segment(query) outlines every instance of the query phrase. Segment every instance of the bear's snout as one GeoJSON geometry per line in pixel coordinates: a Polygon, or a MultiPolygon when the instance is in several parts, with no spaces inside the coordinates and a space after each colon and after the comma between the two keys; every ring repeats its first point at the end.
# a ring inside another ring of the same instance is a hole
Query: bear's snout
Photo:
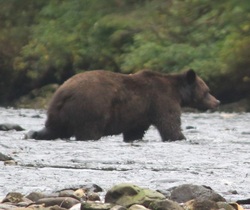
{"type": "Polygon", "coordinates": [[[218,107],[220,105],[220,101],[216,99],[213,105],[213,109],[218,107]]]}
{"type": "Polygon", "coordinates": [[[220,104],[220,101],[215,98],[215,97],[211,95],[210,98],[209,102],[210,101],[209,109],[213,109],[217,108],[220,104]]]}
{"type": "Polygon", "coordinates": [[[199,101],[199,104],[197,101],[195,107],[202,111],[205,111],[210,109],[214,109],[218,108],[219,104],[220,106],[220,101],[216,99],[213,95],[209,94],[208,93],[207,98],[206,96],[203,100],[199,101]]]}
{"type": "Polygon", "coordinates": [[[218,100],[217,101],[217,108],[219,106],[221,102],[218,100]]]}

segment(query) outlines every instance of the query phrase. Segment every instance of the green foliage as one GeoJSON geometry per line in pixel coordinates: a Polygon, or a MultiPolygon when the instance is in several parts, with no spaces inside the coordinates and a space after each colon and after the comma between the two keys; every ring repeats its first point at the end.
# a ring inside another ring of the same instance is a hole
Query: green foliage
{"type": "Polygon", "coordinates": [[[237,79],[249,77],[249,52],[248,47],[250,43],[250,3],[246,0],[222,0],[218,1],[200,0],[177,0],[173,1],[157,0],[111,0],[107,1],[95,0],[77,0],[67,1],[55,0],[51,1],[13,0],[8,1],[0,0],[0,93],[7,96],[9,94],[17,97],[32,89],[55,81],[60,83],[73,74],[83,70],[102,69],[127,73],[134,72],[145,68],[169,73],[181,71],[188,68],[193,68],[214,87],[219,86],[218,81],[213,78],[222,78],[226,75],[241,75],[237,79]]]}
{"type": "Polygon", "coordinates": [[[213,45],[208,45],[202,44],[196,47],[188,44],[189,43],[161,43],[161,44],[154,42],[144,42],[144,39],[137,38],[134,45],[129,49],[129,53],[124,54],[123,62],[121,65],[122,71],[127,72],[136,71],[143,68],[150,69],[157,71],[161,71],[166,73],[175,72],[186,69],[191,68],[195,69],[201,76],[206,77],[210,70],[216,70],[217,72],[219,66],[218,61],[214,54],[218,49],[213,45]]]}
{"type": "Polygon", "coordinates": [[[249,47],[250,45],[250,36],[239,36],[238,34],[235,34],[228,36],[221,51],[221,57],[225,64],[225,71],[232,71],[236,69],[249,68],[250,64],[250,59],[249,61],[250,55],[249,47]]]}
{"type": "Polygon", "coordinates": [[[152,69],[152,70],[165,72],[167,73],[175,71],[179,71],[181,69],[186,67],[191,62],[193,58],[193,54],[195,49],[191,46],[186,44],[178,43],[180,44],[160,44],[153,42],[144,42],[143,39],[137,38],[134,45],[130,48],[128,53],[124,55],[123,62],[121,65],[122,70],[125,72],[134,72],[139,70],[143,68],[148,69],[152,69]]]}
{"type": "Polygon", "coordinates": [[[0,103],[3,104],[3,102],[10,100],[11,97],[16,97],[21,88],[18,88],[14,93],[12,90],[17,82],[16,81],[18,73],[13,67],[15,58],[17,57],[23,46],[24,46],[28,43],[30,31],[32,27],[36,20],[36,14],[38,11],[37,9],[42,7],[44,4],[44,2],[40,1],[25,0],[21,1],[12,0],[8,1],[2,0],[0,2],[0,76],[0,103]]]}

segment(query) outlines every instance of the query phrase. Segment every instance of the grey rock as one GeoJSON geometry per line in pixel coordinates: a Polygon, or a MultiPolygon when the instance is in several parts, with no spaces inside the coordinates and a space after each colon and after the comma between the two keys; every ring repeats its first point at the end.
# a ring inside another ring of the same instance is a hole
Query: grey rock
{"type": "Polygon", "coordinates": [[[195,200],[191,200],[185,203],[185,208],[183,209],[194,210],[219,210],[220,208],[217,204],[216,202],[209,200],[203,200],[193,199],[195,200]]]}
{"type": "Polygon", "coordinates": [[[24,196],[20,193],[18,192],[11,192],[9,193],[8,193],[4,199],[3,198],[2,203],[8,202],[13,203],[17,203],[25,201],[23,199],[24,196]]]}
{"type": "Polygon", "coordinates": [[[34,202],[38,201],[38,200],[46,197],[47,196],[42,193],[38,192],[32,192],[25,197],[27,198],[34,202]]]}
{"type": "Polygon", "coordinates": [[[17,124],[3,123],[5,124],[0,124],[0,130],[5,131],[13,130],[20,131],[26,130],[19,125],[17,124]]]}
{"type": "Polygon", "coordinates": [[[133,204],[135,205],[130,206],[128,210],[149,210],[149,209],[143,206],[138,204],[133,204]]]}
{"type": "Polygon", "coordinates": [[[150,204],[149,207],[150,209],[159,210],[183,210],[183,208],[176,202],[166,199],[166,200],[159,201],[155,201],[150,204]]]}
{"type": "Polygon", "coordinates": [[[110,203],[105,203],[89,202],[85,202],[81,204],[81,210],[109,210],[115,205],[110,203]]]}
{"type": "Polygon", "coordinates": [[[120,205],[116,205],[114,206],[109,210],[125,210],[128,209],[120,205]]]}
{"type": "Polygon", "coordinates": [[[5,161],[12,160],[14,159],[10,157],[6,155],[5,155],[0,152],[0,161],[5,161]]]}
{"type": "Polygon", "coordinates": [[[79,203],[79,201],[73,198],[69,197],[56,197],[54,198],[44,198],[40,199],[35,203],[38,204],[44,204],[45,207],[53,206],[57,205],[63,208],[69,209],[70,208],[78,203],[79,203]]]}
{"type": "Polygon", "coordinates": [[[186,202],[193,199],[206,200],[211,200],[216,202],[223,201],[223,202],[226,201],[224,198],[213,190],[211,188],[199,185],[188,184],[184,184],[177,187],[170,189],[171,194],[170,199],[175,201],[179,203],[186,202]]]}

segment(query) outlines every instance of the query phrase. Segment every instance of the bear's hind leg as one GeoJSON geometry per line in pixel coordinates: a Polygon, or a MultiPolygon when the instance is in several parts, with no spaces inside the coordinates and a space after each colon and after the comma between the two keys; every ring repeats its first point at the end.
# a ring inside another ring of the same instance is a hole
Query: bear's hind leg
{"type": "Polygon", "coordinates": [[[51,131],[45,127],[44,128],[38,131],[30,131],[25,135],[25,139],[29,139],[44,140],[52,140],[60,137],[55,133],[51,131]]]}

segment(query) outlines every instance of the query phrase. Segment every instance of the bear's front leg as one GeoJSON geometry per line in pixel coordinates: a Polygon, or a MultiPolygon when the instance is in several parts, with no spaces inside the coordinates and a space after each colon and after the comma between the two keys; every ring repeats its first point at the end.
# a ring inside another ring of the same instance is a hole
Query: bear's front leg
{"type": "Polygon", "coordinates": [[[123,138],[124,142],[128,142],[126,143],[133,142],[135,140],[142,140],[143,136],[144,136],[145,132],[148,128],[149,127],[148,125],[146,126],[137,127],[123,133],[123,138]]]}
{"type": "Polygon", "coordinates": [[[167,115],[169,116],[162,116],[158,119],[156,124],[155,125],[159,132],[162,139],[162,141],[173,141],[186,139],[182,132],[181,131],[181,122],[180,117],[171,116],[167,115]]]}

